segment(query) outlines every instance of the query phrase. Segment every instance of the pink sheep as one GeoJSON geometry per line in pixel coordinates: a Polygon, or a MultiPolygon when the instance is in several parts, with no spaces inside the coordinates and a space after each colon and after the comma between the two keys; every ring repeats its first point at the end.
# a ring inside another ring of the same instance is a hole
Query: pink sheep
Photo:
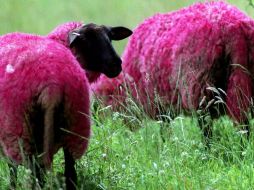
{"type": "MultiPolygon", "coordinates": [[[[68,36],[69,32],[78,28],[82,26],[84,24],[81,22],[66,22],[68,23],[64,23],[58,26],[45,37],[54,40],[59,43],[69,48],[68,36]]],[[[87,77],[90,83],[91,83],[97,80],[101,73],[97,72],[93,72],[91,71],[85,70],[87,77]]]]}
{"type": "MultiPolygon", "coordinates": [[[[253,70],[254,46],[254,21],[245,14],[235,7],[220,1],[215,2],[197,3],[193,5],[174,12],[163,14],[157,14],[147,19],[143,22],[135,29],[131,38],[123,55],[123,71],[121,75],[113,80],[107,79],[103,76],[92,87],[96,96],[104,98],[106,104],[117,104],[119,98],[123,99],[126,95],[126,89],[120,89],[126,86],[137,103],[143,106],[146,113],[155,118],[160,112],[160,108],[168,108],[172,106],[177,112],[181,109],[188,111],[197,110],[203,107],[215,118],[223,113],[218,113],[213,105],[214,101],[218,102],[216,91],[221,93],[222,99],[226,104],[226,108],[227,114],[237,122],[242,123],[246,123],[248,119],[246,114],[251,106],[251,99],[253,96],[253,82],[251,74],[253,70]],[[155,100],[159,96],[159,103],[155,100]],[[225,96],[223,90],[227,95],[225,96]]],[[[209,127],[203,130],[206,136],[210,135],[209,127]]]]}
{"type": "MultiPolygon", "coordinates": [[[[132,33],[129,29],[122,27],[112,27],[98,26],[94,24],[90,24],[77,27],[73,25],[74,27],[65,31],[65,35],[66,41],[62,44],[52,38],[34,35],[18,33],[8,34],[0,37],[0,111],[2,114],[0,121],[1,128],[0,133],[0,144],[5,155],[11,159],[15,165],[23,163],[27,157],[30,162],[34,157],[38,162],[33,171],[36,175],[41,185],[43,185],[43,180],[40,171],[51,167],[53,156],[60,148],[63,148],[65,160],[65,173],[67,189],[74,189],[77,181],[76,172],[74,166],[75,160],[80,158],[84,153],[87,148],[88,142],[90,135],[90,113],[89,86],[86,74],[89,71],[99,73],[103,73],[110,77],[115,77],[121,72],[121,60],[117,55],[111,44],[111,40],[119,40],[127,37],[132,33]]],[[[16,178],[16,169],[14,166],[12,174],[16,178]]],[[[13,179],[13,184],[17,180],[13,179]]]]}
{"type": "MultiPolygon", "coordinates": [[[[68,48],[69,48],[68,37],[70,31],[75,31],[77,32],[84,24],[81,22],[69,22],[62,24],[57,27],[45,37],[51,39],[60,43],[68,48]]],[[[123,27],[111,27],[101,26],[101,29],[97,27],[97,29],[102,30],[106,30],[107,35],[111,36],[113,41],[114,40],[121,40],[126,37],[130,36],[133,32],[128,29],[123,27]]],[[[86,74],[89,81],[91,83],[97,80],[101,73],[107,74],[105,72],[100,70],[103,69],[103,65],[99,65],[100,60],[95,60],[98,62],[98,66],[101,67],[101,68],[97,68],[95,70],[90,70],[86,67],[86,74]]],[[[108,60],[107,64],[113,64],[110,68],[112,72],[114,68],[117,70],[118,65],[114,63],[118,63],[122,61],[119,59],[112,62],[112,60],[108,60]]],[[[86,56],[89,57],[89,56],[93,56],[93,60],[97,56],[92,54],[94,53],[87,51],[85,52],[88,52],[86,56]]],[[[75,49],[71,50],[73,51],[73,53],[76,57],[80,57],[79,53],[75,49]]],[[[94,38],[94,39],[90,41],[96,44],[96,39],[93,35],[89,38],[94,38]]],[[[117,56],[115,51],[111,51],[112,55],[115,55],[115,57],[119,57],[117,56]]],[[[87,24],[88,26],[94,24],[87,24]]],[[[82,65],[82,61],[79,60],[81,64],[82,65]]],[[[84,65],[83,65],[84,68],[86,66],[84,65]]],[[[78,37],[76,36],[74,35],[74,37],[78,37]]],[[[82,48],[86,48],[88,47],[84,47],[82,48]]],[[[95,47],[93,48],[97,48],[99,47],[95,47]]],[[[106,48],[108,47],[103,47],[106,48]]],[[[112,76],[107,76],[110,77],[112,76]]]]}

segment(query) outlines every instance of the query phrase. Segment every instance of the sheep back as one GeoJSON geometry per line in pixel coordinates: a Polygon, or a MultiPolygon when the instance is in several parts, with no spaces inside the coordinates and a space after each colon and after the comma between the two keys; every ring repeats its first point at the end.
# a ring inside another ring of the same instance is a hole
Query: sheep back
{"type": "MultiPolygon", "coordinates": [[[[40,106],[45,109],[53,103],[62,104],[63,108],[64,116],[67,120],[69,124],[64,129],[71,132],[62,132],[55,135],[62,140],[54,141],[54,146],[49,153],[48,157],[52,159],[53,154],[61,147],[64,146],[68,148],[72,154],[74,158],[78,158],[83,154],[87,147],[88,139],[90,135],[90,128],[89,93],[88,82],[84,72],[79,65],[79,64],[68,49],[61,45],[51,40],[46,40],[42,37],[31,35],[16,33],[0,37],[0,111],[2,114],[0,121],[1,128],[0,133],[0,142],[5,154],[17,163],[22,163],[22,152],[20,145],[22,144],[25,153],[29,155],[33,153],[31,129],[29,128],[27,118],[34,104],[42,104],[40,106]]],[[[53,126],[56,127],[63,127],[61,126],[53,126]]]]}
{"type": "Polygon", "coordinates": [[[52,31],[47,35],[46,34],[46,38],[51,39],[69,48],[68,37],[69,32],[81,26],[82,24],[82,22],[67,22],[58,26],[52,31]]]}
{"type": "MultiPolygon", "coordinates": [[[[128,43],[123,56],[123,72],[126,79],[131,78],[137,87],[138,93],[134,92],[134,99],[137,99],[145,108],[146,112],[151,115],[158,114],[158,105],[154,100],[159,97],[160,104],[166,107],[171,104],[176,108],[190,111],[198,109],[201,100],[205,95],[209,99],[214,97],[214,93],[208,90],[207,87],[212,87],[221,88],[227,92],[226,102],[229,114],[238,121],[244,120],[245,116],[244,113],[250,105],[250,99],[253,94],[253,89],[251,76],[246,71],[250,71],[251,63],[250,58],[249,47],[252,40],[253,43],[253,36],[247,29],[245,25],[253,27],[253,20],[245,14],[235,7],[221,1],[213,1],[215,2],[198,3],[171,13],[157,14],[143,21],[134,31],[128,43]]],[[[93,87],[95,93],[103,91],[103,86],[98,85],[93,87]]],[[[113,81],[103,78],[103,84],[113,81]]],[[[116,86],[110,92],[114,93],[116,86]]]]}

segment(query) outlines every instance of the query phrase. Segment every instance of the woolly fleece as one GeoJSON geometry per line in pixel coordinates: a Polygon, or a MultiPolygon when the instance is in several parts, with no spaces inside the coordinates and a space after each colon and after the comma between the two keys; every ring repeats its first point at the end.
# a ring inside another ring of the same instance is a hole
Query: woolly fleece
{"type": "MultiPolygon", "coordinates": [[[[81,22],[66,22],[68,23],[64,23],[58,26],[51,32],[46,36],[46,38],[51,39],[69,48],[68,36],[69,32],[82,26],[84,24],[81,22]]],[[[92,83],[96,81],[98,79],[101,74],[97,72],[94,72],[86,70],[86,75],[90,83],[92,83]]],[[[75,54],[74,51],[73,54],[75,54]]]]}
{"type": "Polygon", "coordinates": [[[235,120],[240,122],[246,120],[245,110],[246,112],[250,105],[250,101],[253,96],[253,81],[251,75],[253,72],[254,44],[254,21],[240,10],[233,6],[221,1],[198,3],[174,12],[163,14],[157,14],[143,21],[134,31],[129,41],[126,49],[123,55],[123,74],[115,79],[106,79],[103,75],[97,83],[92,86],[94,93],[98,96],[104,97],[106,104],[115,104],[120,91],[120,97],[126,95],[125,90],[120,90],[120,86],[124,86],[124,79],[135,100],[142,105],[147,113],[153,116],[158,114],[157,106],[154,100],[158,94],[162,105],[165,106],[173,105],[177,109],[182,108],[186,110],[194,110],[198,109],[201,99],[206,95],[208,101],[215,96],[207,87],[212,87],[221,88],[227,93],[226,102],[228,114],[235,120]]]}
{"type": "Polygon", "coordinates": [[[86,150],[90,133],[90,116],[89,85],[84,71],[69,50],[62,45],[44,37],[26,34],[16,33],[12,33],[0,37],[0,112],[2,116],[0,118],[0,142],[5,154],[18,164],[22,162],[22,151],[19,144],[23,145],[23,150],[25,154],[30,155],[35,153],[31,144],[32,138],[28,127],[26,118],[29,114],[32,107],[36,102],[44,109],[63,102],[65,118],[66,116],[69,122],[68,127],[64,129],[71,132],[57,134],[60,140],[54,142],[54,146],[46,154],[50,166],[53,155],[59,148],[63,146],[68,148],[75,159],[80,158],[86,150]]]}

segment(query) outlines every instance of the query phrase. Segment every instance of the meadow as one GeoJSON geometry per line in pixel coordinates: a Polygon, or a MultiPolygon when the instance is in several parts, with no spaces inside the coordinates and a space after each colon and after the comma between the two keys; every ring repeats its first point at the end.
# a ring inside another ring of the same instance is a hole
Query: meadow
{"type": "MultiPolygon", "coordinates": [[[[202,133],[197,126],[197,116],[187,117],[180,115],[169,123],[151,120],[138,108],[132,103],[128,109],[132,112],[113,112],[110,107],[103,107],[98,102],[92,101],[97,106],[93,106],[93,124],[92,128],[93,133],[87,153],[77,163],[76,168],[78,172],[78,189],[99,190],[158,190],[191,189],[211,190],[216,189],[221,190],[254,189],[254,138],[252,134],[249,140],[242,138],[243,132],[233,126],[233,122],[226,117],[222,117],[213,123],[213,130],[214,136],[212,140],[210,149],[206,148],[203,142],[202,133]],[[166,126],[161,135],[161,126],[166,126]],[[130,131],[130,126],[136,129],[130,131]]],[[[17,31],[41,34],[46,34],[59,24],[68,21],[82,21],[115,26],[122,25],[133,29],[139,23],[147,17],[159,12],[168,12],[192,4],[196,0],[181,0],[177,1],[165,0],[142,0],[138,1],[130,0],[110,0],[106,1],[96,0],[61,0],[0,0],[0,34],[17,31]]],[[[61,150],[54,158],[54,171],[47,174],[47,181],[45,189],[63,189],[63,176],[64,160],[61,150]]],[[[0,189],[8,189],[9,179],[9,173],[5,158],[1,157],[0,162],[0,189]]],[[[30,170],[20,166],[18,177],[18,189],[28,189],[30,184],[30,170]]],[[[252,17],[254,16],[254,8],[249,5],[247,0],[228,0],[228,2],[235,5],[252,17]]],[[[127,40],[114,44],[120,55],[123,51],[127,40]]]]}

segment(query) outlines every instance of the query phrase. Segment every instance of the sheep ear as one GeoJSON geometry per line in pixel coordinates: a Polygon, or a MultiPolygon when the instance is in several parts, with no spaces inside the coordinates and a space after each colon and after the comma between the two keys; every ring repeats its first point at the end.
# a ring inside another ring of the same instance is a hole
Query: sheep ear
{"type": "Polygon", "coordinates": [[[132,34],[132,31],[130,29],[120,26],[118,27],[109,27],[110,33],[110,38],[113,40],[120,40],[124,39],[128,37],[132,34]]]}
{"type": "Polygon", "coordinates": [[[71,32],[70,32],[68,36],[69,46],[72,47],[73,47],[73,44],[77,39],[80,35],[78,32],[73,31],[71,32]]]}

